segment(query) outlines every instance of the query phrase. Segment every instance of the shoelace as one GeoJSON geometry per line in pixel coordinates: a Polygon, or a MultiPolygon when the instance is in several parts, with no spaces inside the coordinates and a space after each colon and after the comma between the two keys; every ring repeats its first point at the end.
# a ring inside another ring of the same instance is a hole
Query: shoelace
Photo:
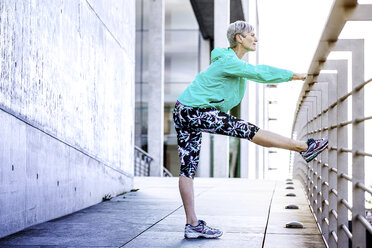
{"type": "Polygon", "coordinates": [[[205,229],[212,231],[218,231],[218,229],[207,226],[205,226],[204,225],[205,229]]]}
{"type": "Polygon", "coordinates": [[[307,140],[309,141],[306,143],[308,143],[308,147],[310,147],[315,141],[315,140],[311,138],[307,140]]]}
{"type": "Polygon", "coordinates": [[[206,224],[205,222],[203,232],[204,230],[207,231],[214,231],[215,232],[220,230],[213,228],[206,225],[206,224]]]}
{"type": "Polygon", "coordinates": [[[218,229],[207,226],[207,223],[205,221],[201,220],[200,221],[200,225],[201,223],[204,227],[204,229],[207,229],[213,231],[218,231],[218,229]]]}

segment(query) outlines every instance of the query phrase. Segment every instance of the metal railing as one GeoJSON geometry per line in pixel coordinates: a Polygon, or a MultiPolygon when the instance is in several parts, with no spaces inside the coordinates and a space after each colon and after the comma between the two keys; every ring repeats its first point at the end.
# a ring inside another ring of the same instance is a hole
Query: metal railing
{"type": "Polygon", "coordinates": [[[135,146],[134,153],[134,158],[135,156],[134,162],[135,160],[134,169],[134,175],[137,176],[149,176],[150,174],[150,169],[151,163],[153,159],[150,155],[141,149],[139,147],[135,146]]]}
{"type": "Polygon", "coordinates": [[[170,171],[168,171],[164,166],[163,169],[163,177],[173,177],[173,176],[170,171]]]}
{"type": "Polygon", "coordinates": [[[310,67],[298,101],[292,131],[292,135],[301,140],[311,137],[318,138],[328,136],[329,140],[329,148],[307,165],[298,153],[294,155],[293,170],[293,176],[302,180],[308,197],[309,203],[324,240],[329,247],[349,247],[349,240],[353,248],[366,246],[366,232],[372,233],[372,227],[365,217],[365,193],[372,194],[372,190],[365,185],[365,156],[372,157],[371,153],[365,151],[365,121],[371,120],[372,116],[364,116],[364,87],[372,81],[364,79],[364,39],[353,39],[343,40],[338,38],[347,21],[372,21],[372,5],[361,5],[355,0],[336,0],[333,5],[328,19],[310,67]],[[351,68],[348,68],[349,60],[332,60],[326,59],[331,51],[351,51],[351,68]],[[351,80],[352,90],[348,92],[348,75],[351,71],[351,80]],[[348,101],[352,102],[351,114],[348,109],[348,101]],[[348,137],[352,137],[351,147],[348,147],[348,137]],[[351,216],[351,231],[349,227],[349,216],[351,216]],[[351,155],[351,163],[349,163],[349,155],[351,155]],[[328,69],[328,73],[322,71],[328,69]]]}
{"type": "MultiPolygon", "coordinates": [[[[137,176],[150,176],[150,171],[151,163],[153,159],[148,153],[136,146],[135,145],[134,155],[135,159],[134,160],[134,175],[137,176]]],[[[163,169],[163,177],[171,177],[173,176],[170,171],[168,171],[164,166],[163,169]]]]}

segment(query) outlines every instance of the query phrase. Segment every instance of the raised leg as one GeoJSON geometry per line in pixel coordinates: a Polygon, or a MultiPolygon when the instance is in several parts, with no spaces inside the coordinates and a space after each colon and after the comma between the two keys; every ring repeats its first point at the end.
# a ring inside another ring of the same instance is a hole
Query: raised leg
{"type": "Polygon", "coordinates": [[[253,143],[266,147],[273,147],[280,148],[297,152],[306,151],[308,147],[307,143],[304,141],[299,141],[288,138],[272,132],[265,130],[260,129],[255,135],[252,140],[253,143]]]}

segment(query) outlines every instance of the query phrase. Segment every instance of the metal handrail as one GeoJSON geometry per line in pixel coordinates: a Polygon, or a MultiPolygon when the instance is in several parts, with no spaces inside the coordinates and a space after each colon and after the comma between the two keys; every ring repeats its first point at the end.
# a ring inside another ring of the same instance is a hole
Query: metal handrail
{"type": "Polygon", "coordinates": [[[163,177],[173,177],[172,173],[169,171],[164,167],[163,168],[163,177]]]}
{"type": "Polygon", "coordinates": [[[135,145],[134,154],[134,175],[137,176],[149,176],[150,174],[150,169],[151,163],[153,160],[153,158],[146,152],[140,148],[136,146],[135,145]]]}
{"type": "MultiPolygon", "coordinates": [[[[151,163],[154,159],[146,152],[140,148],[136,146],[135,147],[135,158],[134,175],[137,176],[150,176],[150,171],[151,163]]],[[[163,172],[162,176],[165,177],[171,177],[173,176],[171,172],[164,167],[163,168],[163,172]]]]}
{"type": "Polygon", "coordinates": [[[312,212],[324,239],[328,247],[347,247],[350,240],[353,248],[360,247],[366,247],[366,232],[372,233],[372,226],[365,217],[365,193],[372,194],[372,190],[364,184],[364,176],[365,166],[364,157],[372,157],[372,153],[368,152],[364,146],[365,132],[364,122],[372,119],[372,116],[364,116],[364,89],[367,84],[372,83],[372,79],[364,80],[364,40],[343,40],[338,38],[347,21],[372,21],[372,4],[358,4],[358,0],[335,0],[307,74],[308,74],[298,99],[292,129],[292,137],[299,139],[310,136],[317,138],[328,136],[329,140],[329,148],[307,165],[297,153],[292,161],[293,165],[293,177],[300,178],[304,186],[312,212]],[[347,60],[327,60],[330,51],[347,51],[351,52],[352,63],[347,63],[347,60]],[[348,92],[348,72],[351,72],[352,90],[348,92]],[[348,113],[347,101],[352,101],[352,111],[348,113]],[[337,73],[321,73],[323,69],[337,71],[337,73]],[[352,185],[352,195],[349,196],[349,184],[352,185]],[[352,136],[352,144],[348,144],[347,139],[352,136]],[[348,163],[348,158],[352,153],[352,162],[348,163]],[[353,232],[349,228],[349,220],[351,223],[353,232]],[[351,221],[348,217],[350,212],[352,216],[351,221]],[[346,67],[352,66],[351,71],[346,67]],[[351,125],[352,129],[347,128],[351,125]]]}

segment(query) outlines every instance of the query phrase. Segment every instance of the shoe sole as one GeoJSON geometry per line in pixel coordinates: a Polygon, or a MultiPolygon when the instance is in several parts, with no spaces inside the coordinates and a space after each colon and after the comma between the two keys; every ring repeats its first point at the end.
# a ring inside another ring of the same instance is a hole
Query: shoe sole
{"type": "Polygon", "coordinates": [[[307,162],[308,163],[318,156],[318,155],[328,147],[328,143],[320,150],[319,150],[310,157],[304,160],[307,162]]]}
{"type": "Polygon", "coordinates": [[[194,234],[189,234],[186,236],[187,235],[183,236],[187,239],[196,239],[200,238],[213,239],[221,237],[223,233],[219,234],[221,235],[215,235],[211,236],[209,235],[205,235],[196,233],[194,234]]]}

